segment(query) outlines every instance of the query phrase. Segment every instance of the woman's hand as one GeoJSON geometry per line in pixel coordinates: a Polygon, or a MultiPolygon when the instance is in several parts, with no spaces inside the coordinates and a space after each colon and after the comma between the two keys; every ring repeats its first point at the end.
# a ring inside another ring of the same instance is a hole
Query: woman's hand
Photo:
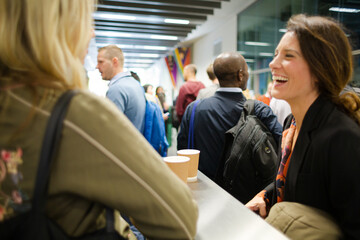
{"type": "Polygon", "coordinates": [[[257,213],[263,218],[264,218],[267,216],[266,203],[262,196],[258,196],[259,194],[257,195],[245,205],[248,208],[253,211],[257,213]]]}

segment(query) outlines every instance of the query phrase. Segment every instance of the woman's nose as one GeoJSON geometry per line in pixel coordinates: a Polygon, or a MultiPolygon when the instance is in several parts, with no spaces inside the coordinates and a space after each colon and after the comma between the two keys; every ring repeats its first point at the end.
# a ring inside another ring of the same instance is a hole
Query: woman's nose
{"type": "Polygon", "coordinates": [[[270,63],[269,62],[269,67],[272,69],[277,67],[278,65],[278,61],[277,57],[274,57],[270,63]]]}

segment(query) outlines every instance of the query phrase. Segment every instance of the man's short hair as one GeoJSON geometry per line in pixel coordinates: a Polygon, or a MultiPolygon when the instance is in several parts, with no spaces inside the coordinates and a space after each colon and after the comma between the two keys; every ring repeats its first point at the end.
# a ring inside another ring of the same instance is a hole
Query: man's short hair
{"type": "Polygon", "coordinates": [[[221,54],[214,60],[213,64],[214,72],[216,76],[220,82],[224,82],[229,81],[227,82],[238,81],[235,79],[237,79],[239,72],[240,72],[245,69],[246,64],[245,60],[241,54],[236,52],[225,52],[221,54]]]}
{"type": "Polygon", "coordinates": [[[214,81],[216,79],[216,75],[214,73],[213,65],[212,63],[207,67],[206,71],[210,80],[214,81]]]}
{"type": "Polygon", "coordinates": [[[184,67],[188,68],[195,76],[197,72],[197,70],[196,65],[194,64],[189,64],[184,67]]]}
{"type": "Polygon", "coordinates": [[[104,56],[108,59],[110,60],[115,57],[118,58],[121,67],[125,66],[124,65],[124,56],[123,52],[120,48],[115,45],[108,45],[103,47],[102,47],[98,49],[98,52],[104,51],[104,56]]]}

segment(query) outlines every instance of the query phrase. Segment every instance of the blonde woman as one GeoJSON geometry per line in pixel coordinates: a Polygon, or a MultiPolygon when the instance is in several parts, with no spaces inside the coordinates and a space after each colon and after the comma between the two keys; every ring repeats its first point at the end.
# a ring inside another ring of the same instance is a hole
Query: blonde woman
{"type": "MultiPolygon", "coordinates": [[[[80,90],[71,102],[64,125],[61,142],[58,153],[53,163],[49,184],[46,212],[69,236],[82,236],[105,226],[104,210],[105,206],[115,209],[116,218],[115,229],[127,238],[134,238],[124,221],[120,220],[118,211],[130,217],[137,228],[147,237],[153,239],[192,239],[196,233],[197,207],[188,187],[179,180],[168,169],[160,157],[128,120],[109,100],[97,97],[84,90],[80,90]]],[[[42,140],[49,114],[58,97],[67,89],[85,89],[85,77],[83,62],[92,33],[92,14],[95,4],[93,0],[46,0],[28,1],[0,0],[0,144],[1,150],[0,167],[0,224],[28,210],[31,202],[42,140]]]]}

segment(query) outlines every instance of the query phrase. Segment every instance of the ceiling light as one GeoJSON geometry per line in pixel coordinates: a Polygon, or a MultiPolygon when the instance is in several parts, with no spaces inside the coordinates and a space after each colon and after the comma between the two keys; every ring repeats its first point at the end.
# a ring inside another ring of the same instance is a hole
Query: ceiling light
{"type": "Polygon", "coordinates": [[[109,31],[95,30],[95,35],[97,36],[116,37],[135,38],[149,39],[149,36],[151,39],[164,40],[178,40],[178,37],[176,36],[164,35],[150,35],[150,36],[147,34],[129,33],[125,33],[118,31],[109,31]]]}
{"type": "Polygon", "coordinates": [[[260,42],[247,41],[246,40],[245,45],[256,46],[272,46],[268,43],[262,42],[260,42]]]}
{"type": "Polygon", "coordinates": [[[127,57],[136,58],[160,58],[160,54],[150,53],[138,53],[128,52],[124,52],[125,60],[127,57]]]}
{"type": "Polygon", "coordinates": [[[152,54],[142,53],[144,54],[139,54],[140,57],[153,58],[158,58],[161,56],[158,54],[152,54]]]}
{"type": "Polygon", "coordinates": [[[105,31],[95,30],[95,35],[98,36],[102,36],[119,37],[131,37],[134,35],[127,33],[118,32],[112,31],[105,31]]]}
{"type": "Polygon", "coordinates": [[[147,68],[151,66],[151,64],[139,63],[140,64],[134,63],[136,64],[132,63],[130,63],[125,66],[124,67],[129,69],[130,66],[132,70],[134,67],[139,68],[147,68]]]}
{"type": "Polygon", "coordinates": [[[246,62],[250,62],[250,63],[254,62],[254,59],[245,59],[246,62]]]}
{"type": "Polygon", "coordinates": [[[266,56],[273,57],[273,53],[260,52],[259,55],[260,56],[266,56]]]}
{"type": "Polygon", "coordinates": [[[185,24],[184,25],[191,23],[190,22],[189,20],[177,19],[165,19],[164,22],[167,23],[181,24],[185,24]]]}
{"type": "Polygon", "coordinates": [[[287,32],[287,29],[279,29],[279,32],[283,32],[283,33],[287,32]]]}
{"type": "Polygon", "coordinates": [[[104,19],[127,20],[132,20],[132,21],[136,20],[136,18],[135,16],[125,15],[118,14],[114,14],[103,12],[94,12],[93,15],[94,18],[99,19],[97,18],[104,19]]]}
{"type": "MultiPolygon", "coordinates": [[[[134,45],[117,44],[115,45],[121,49],[138,49],[155,50],[168,50],[168,48],[164,46],[152,46],[134,45]]],[[[98,47],[102,47],[112,44],[110,43],[99,43],[95,45],[98,47]]]]}
{"type": "Polygon", "coordinates": [[[151,35],[150,38],[153,39],[169,40],[178,40],[178,37],[174,36],[162,35],[151,35]]]}
{"type": "Polygon", "coordinates": [[[144,69],[145,68],[132,67],[131,69],[127,69],[128,71],[132,70],[131,71],[135,72],[140,76],[142,73],[143,75],[144,69]]]}
{"type": "Polygon", "coordinates": [[[360,9],[350,8],[342,8],[336,7],[332,7],[328,10],[331,11],[339,12],[352,13],[359,13],[360,11],[360,9]]]}
{"type": "Polygon", "coordinates": [[[123,45],[119,44],[107,43],[98,43],[95,45],[99,48],[110,45],[116,45],[118,48],[123,49],[129,48],[133,48],[132,45],[123,45]]]}
{"type": "Polygon", "coordinates": [[[147,59],[130,59],[126,60],[125,58],[125,62],[128,63],[153,63],[154,61],[155,60],[147,59]]]}
{"type": "Polygon", "coordinates": [[[162,46],[142,46],[143,49],[152,50],[166,50],[169,48],[162,46]]]}

